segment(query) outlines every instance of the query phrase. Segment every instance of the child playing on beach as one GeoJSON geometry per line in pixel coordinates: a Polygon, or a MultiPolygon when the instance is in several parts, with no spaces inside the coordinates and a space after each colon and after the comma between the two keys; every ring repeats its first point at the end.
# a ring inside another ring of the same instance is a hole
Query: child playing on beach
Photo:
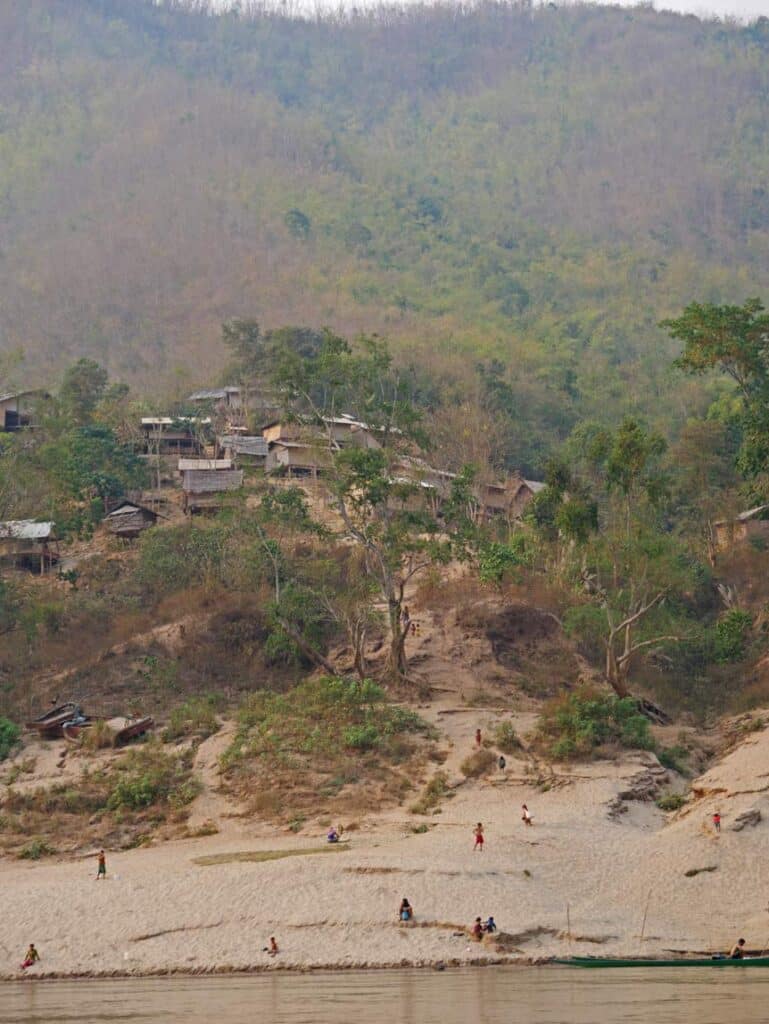
{"type": "Polygon", "coordinates": [[[721,816],[719,812],[713,813],[712,819],[715,832],[719,835],[721,828],[721,816]]]}
{"type": "Polygon", "coordinates": [[[493,916],[489,915],[488,919],[484,925],[484,931],[489,934],[492,934],[497,931],[497,926],[493,916]]]}
{"type": "Polygon", "coordinates": [[[531,815],[525,802],[522,806],[522,820],[527,826],[531,826],[533,824],[533,820],[531,815]]]}
{"type": "Polygon", "coordinates": [[[327,835],[327,842],[332,843],[337,843],[339,840],[339,834],[337,830],[332,826],[327,835]]]}
{"type": "Polygon", "coordinates": [[[407,922],[413,920],[413,909],[407,898],[403,897],[399,910],[399,920],[407,922]]]}
{"type": "Polygon", "coordinates": [[[477,727],[475,735],[475,742],[477,747],[480,748],[482,745],[482,738],[481,729],[477,727]]]}
{"type": "Polygon", "coordinates": [[[475,839],[473,850],[480,849],[480,852],[483,852],[484,838],[483,826],[481,822],[478,822],[473,832],[475,839]]]}
{"type": "Polygon", "coordinates": [[[23,961],[19,967],[24,970],[36,963],[40,958],[39,954],[33,942],[31,943],[26,953],[23,961]]]}
{"type": "Polygon", "coordinates": [[[477,917],[471,930],[471,935],[476,941],[481,942],[483,938],[484,931],[481,918],[477,917]]]}
{"type": "Polygon", "coordinates": [[[279,949],[275,938],[274,936],[270,938],[270,947],[265,947],[265,951],[271,956],[275,956],[279,951],[279,949]]]}
{"type": "Polygon", "coordinates": [[[98,855],[98,864],[96,880],[102,878],[106,879],[106,861],[105,852],[102,848],[98,855]]]}

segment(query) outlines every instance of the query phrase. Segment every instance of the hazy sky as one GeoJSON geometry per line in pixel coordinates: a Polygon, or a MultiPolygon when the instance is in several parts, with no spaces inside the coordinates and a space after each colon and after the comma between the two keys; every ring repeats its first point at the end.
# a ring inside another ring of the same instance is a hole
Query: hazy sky
{"type": "MultiPolygon", "coordinates": [[[[734,16],[743,20],[752,20],[761,15],[769,17],[769,0],[658,0],[654,4],[655,8],[662,10],[669,10],[700,15],[734,16]]],[[[623,6],[633,6],[633,2],[625,0],[617,0],[623,6]]]]}

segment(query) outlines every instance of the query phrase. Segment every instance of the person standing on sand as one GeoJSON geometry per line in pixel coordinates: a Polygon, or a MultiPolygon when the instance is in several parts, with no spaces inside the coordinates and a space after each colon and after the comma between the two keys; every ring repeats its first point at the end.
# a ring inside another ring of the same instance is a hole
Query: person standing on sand
{"type": "Polygon", "coordinates": [[[96,880],[102,878],[106,879],[106,861],[105,852],[102,848],[98,855],[98,863],[96,880]]]}
{"type": "Polygon", "coordinates": [[[504,755],[500,754],[498,760],[498,766],[500,771],[504,772],[506,768],[506,760],[504,755]]]}
{"type": "Polygon", "coordinates": [[[480,748],[482,745],[482,738],[481,729],[477,727],[475,735],[475,742],[477,747],[480,748]]]}
{"type": "Polygon", "coordinates": [[[478,848],[483,853],[484,839],[484,834],[482,822],[478,822],[473,833],[475,838],[473,852],[478,848]]]}
{"type": "Polygon", "coordinates": [[[484,931],[481,918],[477,917],[471,930],[471,935],[476,941],[481,942],[483,938],[483,933],[484,931]]]}
{"type": "Polygon", "coordinates": [[[264,949],[270,956],[274,956],[278,954],[279,950],[275,937],[274,936],[269,939],[270,943],[269,947],[265,947],[264,949]]]}
{"type": "Polygon", "coordinates": [[[26,953],[23,961],[20,966],[20,969],[25,970],[40,960],[40,956],[33,942],[31,943],[26,953]]]}
{"type": "Polygon", "coordinates": [[[721,816],[719,812],[715,812],[712,817],[713,826],[716,834],[720,834],[721,826],[721,816]]]}
{"type": "Polygon", "coordinates": [[[528,826],[533,826],[533,820],[531,815],[525,802],[522,806],[522,821],[528,826]]]}

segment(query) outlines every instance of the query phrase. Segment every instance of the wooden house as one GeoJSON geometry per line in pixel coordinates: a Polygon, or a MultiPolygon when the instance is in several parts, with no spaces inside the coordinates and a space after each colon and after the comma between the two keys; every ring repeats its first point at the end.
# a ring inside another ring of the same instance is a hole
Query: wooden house
{"type": "Polygon", "coordinates": [[[219,388],[199,390],[188,397],[187,401],[193,404],[213,407],[220,411],[240,411],[243,405],[242,391],[239,386],[230,385],[219,388]]]}
{"type": "Polygon", "coordinates": [[[23,391],[11,392],[0,395],[0,432],[13,432],[34,426],[35,413],[36,407],[40,402],[51,397],[46,391],[39,389],[28,389],[23,391]]]}
{"type": "Polygon", "coordinates": [[[268,452],[268,442],[262,435],[228,434],[217,437],[217,448],[222,457],[237,459],[239,464],[251,466],[264,469],[268,452]]]}
{"type": "Polygon", "coordinates": [[[186,472],[199,470],[222,471],[234,469],[234,464],[232,458],[187,458],[183,457],[178,460],[178,470],[182,475],[186,472]]]}
{"type": "Polygon", "coordinates": [[[743,512],[734,517],[713,522],[713,531],[716,549],[723,550],[737,542],[759,538],[769,543],[769,504],[763,504],[743,512]]]}
{"type": "Polygon", "coordinates": [[[22,566],[38,570],[42,574],[51,568],[59,559],[58,543],[55,537],[53,521],[39,522],[29,520],[0,522],[0,559],[17,567],[22,566]]]}
{"type": "Polygon", "coordinates": [[[204,447],[204,437],[212,421],[207,418],[202,419],[194,417],[144,417],[141,421],[141,429],[144,451],[149,455],[201,454],[204,447]]]}
{"type": "Polygon", "coordinates": [[[265,468],[268,473],[282,473],[291,478],[309,478],[316,479],[321,476],[328,470],[331,460],[330,451],[321,445],[296,441],[278,440],[269,443],[267,456],[265,462],[265,468]]]}
{"type": "Polygon", "coordinates": [[[216,509],[222,506],[222,494],[239,490],[243,484],[243,471],[232,469],[190,469],[182,472],[183,506],[186,512],[190,514],[208,509],[216,509]]]}
{"type": "Polygon", "coordinates": [[[112,534],[123,539],[133,539],[145,530],[156,524],[159,514],[151,509],[138,503],[126,499],[121,501],[107,514],[103,520],[112,534]]]}

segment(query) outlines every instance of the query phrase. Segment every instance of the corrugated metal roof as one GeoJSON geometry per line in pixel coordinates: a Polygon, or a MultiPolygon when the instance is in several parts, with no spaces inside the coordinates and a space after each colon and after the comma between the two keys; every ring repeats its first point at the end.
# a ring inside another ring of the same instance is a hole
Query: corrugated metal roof
{"type": "Polygon", "coordinates": [[[141,422],[142,426],[159,427],[166,427],[175,424],[181,424],[186,426],[190,424],[194,424],[207,425],[211,423],[211,418],[204,418],[180,416],[181,417],[142,417],[141,422]]]}
{"type": "Polygon", "coordinates": [[[194,393],[188,397],[187,401],[206,401],[210,400],[217,401],[225,400],[230,395],[239,395],[241,388],[234,386],[225,386],[225,387],[213,389],[202,389],[194,393]]]}
{"type": "Polygon", "coordinates": [[[546,486],[545,482],[541,482],[524,479],[523,482],[531,489],[533,493],[538,493],[542,491],[546,486]]]}
{"type": "Polygon", "coordinates": [[[237,490],[243,485],[243,470],[188,470],[183,473],[183,488],[185,492],[195,494],[212,493],[237,490]]]}
{"type": "Polygon", "coordinates": [[[229,448],[236,454],[241,455],[266,457],[268,450],[267,440],[261,436],[225,435],[218,438],[219,444],[222,448],[229,448]]]}
{"type": "Polygon", "coordinates": [[[53,534],[54,522],[38,522],[30,520],[10,521],[0,522],[0,539],[10,539],[43,540],[48,538],[53,534]]]}
{"type": "Polygon", "coordinates": [[[23,390],[6,393],[0,395],[0,403],[19,398],[26,397],[33,395],[39,395],[46,398],[49,394],[43,390],[45,389],[25,389],[23,390]]]}
{"type": "Polygon", "coordinates": [[[215,471],[225,471],[233,468],[233,464],[232,459],[228,458],[222,459],[204,459],[180,458],[178,462],[178,469],[180,472],[191,471],[204,471],[208,470],[215,471]]]}

